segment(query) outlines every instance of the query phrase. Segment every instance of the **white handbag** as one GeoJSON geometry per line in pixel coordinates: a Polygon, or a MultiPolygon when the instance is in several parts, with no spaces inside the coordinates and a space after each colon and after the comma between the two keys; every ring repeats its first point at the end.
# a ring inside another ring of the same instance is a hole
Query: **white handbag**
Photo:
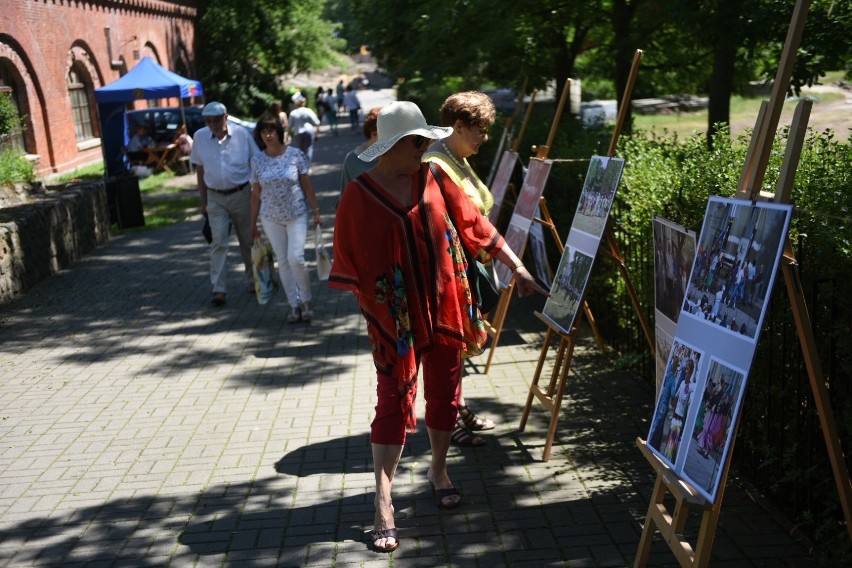
{"type": "Polygon", "coordinates": [[[332,262],[331,258],[324,246],[323,242],[322,231],[320,225],[315,225],[314,240],[316,255],[316,267],[318,279],[322,281],[327,281],[331,272],[332,262]]]}

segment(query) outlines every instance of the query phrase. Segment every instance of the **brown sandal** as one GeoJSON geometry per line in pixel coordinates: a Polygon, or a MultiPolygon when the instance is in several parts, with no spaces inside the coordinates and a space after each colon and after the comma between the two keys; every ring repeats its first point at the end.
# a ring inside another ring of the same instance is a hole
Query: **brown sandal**
{"type": "Polygon", "coordinates": [[[471,412],[466,405],[459,405],[458,410],[459,416],[467,428],[472,431],[478,431],[489,430],[495,428],[495,423],[489,419],[481,419],[471,412]]]}
{"type": "Polygon", "coordinates": [[[376,552],[387,553],[396,550],[399,546],[400,542],[398,530],[394,528],[385,529],[372,531],[371,535],[373,543],[373,548],[376,552]],[[376,544],[378,540],[385,539],[389,539],[392,538],[396,541],[392,544],[380,547],[376,544]]]}
{"type": "Polygon", "coordinates": [[[451,435],[451,442],[459,446],[472,447],[484,446],[487,442],[483,437],[477,435],[465,426],[463,422],[459,419],[451,435]]]}

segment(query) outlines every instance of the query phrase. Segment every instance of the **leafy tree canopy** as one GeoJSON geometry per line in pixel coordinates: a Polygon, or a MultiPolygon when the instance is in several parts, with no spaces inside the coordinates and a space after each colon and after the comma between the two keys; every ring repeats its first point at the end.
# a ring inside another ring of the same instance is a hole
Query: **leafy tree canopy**
{"type": "Polygon", "coordinates": [[[324,68],[336,62],[339,56],[335,50],[343,47],[344,41],[335,37],[336,25],[322,18],[323,4],[318,2],[302,2],[286,0],[213,0],[203,5],[197,29],[198,50],[201,75],[208,99],[222,100],[236,114],[256,116],[280,95],[277,79],[280,75],[324,68]]]}
{"type": "MultiPolygon", "coordinates": [[[[353,0],[351,7],[354,17],[348,17],[344,31],[360,34],[355,44],[366,43],[388,70],[404,79],[417,77],[429,83],[442,83],[446,77],[462,77],[462,88],[477,88],[489,84],[515,86],[528,76],[531,88],[540,88],[554,81],[559,89],[565,78],[578,74],[584,82],[610,81],[619,100],[635,49],[645,51],[633,96],[644,97],[681,93],[708,94],[717,104],[713,120],[727,121],[729,96],[742,91],[749,81],[774,77],[796,0],[590,0],[582,3],[569,0],[516,0],[496,3],[491,0],[437,0],[425,4],[411,0],[353,0]]],[[[835,0],[813,0],[792,80],[794,89],[812,83],[828,70],[849,66],[852,29],[852,3],[835,0]]],[[[344,0],[331,1],[337,8],[344,0]]]]}

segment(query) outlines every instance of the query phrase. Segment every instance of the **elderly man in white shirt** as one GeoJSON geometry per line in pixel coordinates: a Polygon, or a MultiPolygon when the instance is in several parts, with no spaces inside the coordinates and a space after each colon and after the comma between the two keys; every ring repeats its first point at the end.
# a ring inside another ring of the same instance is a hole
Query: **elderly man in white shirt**
{"type": "Polygon", "coordinates": [[[226,266],[230,224],[233,225],[239,241],[240,251],[244,264],[249,291],[254,292],[252,277],[250,212],[251,194],[249,179],[251,171],[250,160],[259,150],[248,130],[228,124],[226,107],[221,102],[209,102],[202,111],[206,126],[196,132],[190,158],[196,169],[202,214],[209,220],[212,236],[210,255],[210,276],[212,287],[212,303],[217,307],[226,303],[227,275],[226,266]]]}

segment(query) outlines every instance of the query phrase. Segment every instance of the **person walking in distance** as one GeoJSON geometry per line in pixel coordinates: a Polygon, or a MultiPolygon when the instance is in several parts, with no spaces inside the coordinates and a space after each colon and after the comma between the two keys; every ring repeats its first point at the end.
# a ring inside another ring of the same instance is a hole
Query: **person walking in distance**
{"type": "Polygon", "coordinates": [[[344,101],[345,87],[341,78],[336,87],[337,104],[337,108],[338,112],[344,109],[344,101]]]}
{"type": "Polygon", "coordinates": [[[346,87],[343,99],[344,104],[348,111],[350,116],[350,126],[353,131],[357,130],[359,125],[359,117],[361,106],[359,99],[351,84],[346,87]]]}
{"type": "Polygon", "coordinates": [[[303,152],[306,155],[309,165],[313,155],[313,144],[317,135],[317,128],[320,124],[320,120],[313,110],[306,106],[308,100],[300,93],[293,96],[293,101],[296,107],[290,114],[289,118],[292,135],[292,145],[303,152]]]}
{"type": "Polygon", "coordinates": [[[250,161],[259,151],[249,132],[245,129],[229,125],[227,121],[227,110],[224,104],[215,101],[208,103],[201,112],[206,125],[196,132],[190,156],[191,162],[195,165],[202,213],[209,223],[212,235],[210,250],[210,278],[212,286],[212,302],[216,307],[226,304],[227,278],[226,264],[229,241],[229,229],[232,224],[237,237],[244,266],[248,291],[255,293],[252,276],[250,214],[250,161]]]}

